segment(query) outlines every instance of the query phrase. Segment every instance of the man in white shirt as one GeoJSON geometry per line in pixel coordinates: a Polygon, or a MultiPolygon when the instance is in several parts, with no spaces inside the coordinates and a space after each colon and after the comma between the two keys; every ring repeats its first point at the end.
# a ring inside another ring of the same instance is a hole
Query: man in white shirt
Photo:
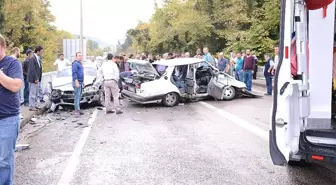
{"type": "Polygon", "coordinates": [[[274,60],[274,65],[271,70],[272,71],[272,75],[275,75],[275,73],[277,66],[279,62],[279,54],[278,56],[279,52],[279,48],[276,46],[275,48],[274,46],[274,51],[275,55],[274,60]]]}
{"type": "Polygon", "coordinates": [[[103,63],[102,67],[99,69],[99,73],[102,74],[104,81],[105,100],[106,114],[114,113],[114,109],[116,110],[116,114],[121,114],[123,113],[120,106],[119,99],[119,91],[118,84],[119,76],[120,74],[119,69],[115,61],[119,59],[119,57],[117,56],[113,58],[113,55],[109,53],[107,56],[107,62],[103,63]],[[113,103],[112,105],[111,96],[113,97],[113,103]]]}
{"type": "Polygon", "coordinates": [[[58,65],[57,66],[59,72],[60,71],[66,68],[66,67],[71,65],[71,64],[68,60],[64,59],[64,54],[59,54],[58,59],[54,62],[54,66],[58,65]]]}

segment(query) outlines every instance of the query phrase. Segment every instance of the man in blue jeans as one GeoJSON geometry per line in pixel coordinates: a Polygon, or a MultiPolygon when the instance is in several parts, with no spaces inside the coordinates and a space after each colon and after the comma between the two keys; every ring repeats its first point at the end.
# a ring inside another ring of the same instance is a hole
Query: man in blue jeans
{"type": "Polygon", "coordinates": [[[273,75],[272,74],[272,70],[274,66],[274,62],[273,61],[270,57],[272,55],[268,54],[266,54],[264,55],[265,59],[266,63],[265,62],[264,71],[264,75],[266,82],[267,92],[264,94],[267,96],[271,96],[272,94],[272,79],[273,75]]]}
{"type": "Polygon", "coordinates": [[[20,62],[16,59],[5,54],[6,48],[6,42],[4,37],[0,34],[0,185],[13,185],[14,163],[14,156],[15,146],[18,135],[20,124],[20,120],[19,116],[20,112],[20,97],[19,91],[21,87],[23,79],[23,75],[22,66],[20,62]]]}
{"type": "Polygon", "coordinates": [[[246,83],[247,89],[248,91],[252,91],[252,78],[254,70],[255,64],[255,59],[251,54],[250,50],[246,50],[246,56],[244,57],[243,68],[244,75],[243,77],[245,85],[246,83]]]}
{"type": "Polygon", "coordinates": [[[72,74],[74,93],[74,115],[78,116],[79,115],[83,115],[83,114],[80,110],[80,102],[82,94],[84,83],[83,85],[84,79],[84,73],[82,63],[81,64],[82,58],[82,54],[81,52],[77,52],[76,55],[76,59],[72,64],[72,74]]]}

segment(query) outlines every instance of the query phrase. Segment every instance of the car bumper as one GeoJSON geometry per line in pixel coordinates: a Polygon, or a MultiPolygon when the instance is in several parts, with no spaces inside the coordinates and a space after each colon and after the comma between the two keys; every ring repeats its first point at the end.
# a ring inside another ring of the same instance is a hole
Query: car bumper
{"type": "Polygon", "coordinates": [[[122,93],[123,96],[132,101],[140,104],[144,104],[157,103],[161,103],[162,101],[162,99],[164,95],[152,96],[145,96],[147,97],[141,96],[133,92],[125,90],[123,90],[122,93]]]}
{"type": "MultiPolygon", "coordinates": [[[[74,105],[74,93],[70,93],[64,94],[64,93],[61,95],[52,95],[51,97],[51,101],[56,104],[59,105],[74,105]]],[[[92,91],[88,92],[84,92],[81,97],[80,104],[90,103],[88,104],[95,103],[96,103],[100,101],[99,91],[92,91]]]]}

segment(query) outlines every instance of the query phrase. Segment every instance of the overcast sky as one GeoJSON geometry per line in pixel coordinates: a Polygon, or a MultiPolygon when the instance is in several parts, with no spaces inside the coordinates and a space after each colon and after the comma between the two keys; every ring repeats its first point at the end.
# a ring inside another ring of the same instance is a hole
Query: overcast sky
{"type": "MultiPolygon", "coordinates": [[[[151,16],[154,12],[154,0],[83,0],[83,4],[84,36],[96,37],[110,44],[116,44],[117,40],[123,39],[127,30],[136,26],[139,20],[144,21],[148,21],[151,16]]],[[[68,31],[75,34],[80,34],[80,0],[50,0],[52,6],[51,10],[56,19],[55,25],[60,29],[68,31]]],[[[156,1],[160,4],[160,0],[156,1]]]]}

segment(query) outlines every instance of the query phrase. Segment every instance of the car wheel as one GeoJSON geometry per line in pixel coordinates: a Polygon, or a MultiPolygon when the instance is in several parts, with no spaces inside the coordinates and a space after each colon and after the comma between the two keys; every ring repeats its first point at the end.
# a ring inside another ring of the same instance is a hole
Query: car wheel
{"type": "Polygon", "coordinates": [[[168,107],[172,107],[175,106],[179,103],[179,100],[180,98],[178,94],[174,92],[171,92],[167,94],[163,97],[163,101],[162,99],[164,105],[168,107]]]}
{"type": "Polygon", "coordinates": [[[101,106],[105,106],[105,96],[104,91],[105,90],[101,89],[99,91],[99,103],[101,106]]]}
{"type": "Polygon", "coordinates": [[[236,91],[234,87],[230,86],[226,87],[224,87],[223,96],[223,100],[230,100],[234,99],[236,95],[236,91]]]}

